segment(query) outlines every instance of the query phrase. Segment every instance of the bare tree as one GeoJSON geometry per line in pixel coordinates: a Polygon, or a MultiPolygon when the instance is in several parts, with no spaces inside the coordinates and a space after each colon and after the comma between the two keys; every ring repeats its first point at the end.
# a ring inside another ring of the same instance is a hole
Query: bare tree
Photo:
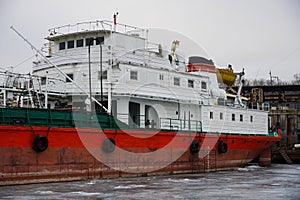
{"type": "Polygon", "coordinates": [[[271,80],[267,79],[259,78],[261,79],[245,79],[245,86],[269,86],[274,85],[272,86],[281,85],[291,85],[289,84],[296,85],[300,85],[300,73],[293,74],[294,80],[288,81],[280,80],[277,76],[274,82],[274,79],[271,83],[271,80]]]}
{"type": "Polygon", "coordinates": [[[294,81],[293,79],[292,84],[300,85],[300,73],[296,73],[298,74],[294,74],[294,81]]]}

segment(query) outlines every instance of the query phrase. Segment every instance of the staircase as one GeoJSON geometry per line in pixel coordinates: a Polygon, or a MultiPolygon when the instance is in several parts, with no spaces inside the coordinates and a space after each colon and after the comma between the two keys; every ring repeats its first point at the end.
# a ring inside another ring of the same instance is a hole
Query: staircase
{"type": "Polygon", "coordinates": [[[292,161],[286,153],[284,149],[280,148],[282,149],[279,149],[279,152],[280,154],[286,162],[288,164],[293,164],[293,162],[292,161]]]}

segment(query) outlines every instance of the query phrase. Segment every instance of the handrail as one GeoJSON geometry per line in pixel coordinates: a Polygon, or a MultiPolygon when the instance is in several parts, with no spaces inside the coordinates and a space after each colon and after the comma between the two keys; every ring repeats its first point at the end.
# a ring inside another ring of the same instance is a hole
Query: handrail
{"type": "Polygon", "coordinates": [[[44,77],[46,82],[46,77],[36,76],[38,75],[26,74],[22,74],[10,72],[4,72],[0,71],[0,87],[20,89],[32,89],[32,87],[37,87],[36,91],[41,92],[45,92],[47,85],[53,84],[57,85],[64,84],[64,81],[60,79],[56,78],[48,78],[47,76],[47,82],[43,83],[42,84],[44,77]]]}
{"type": "Polygon", "coordinates": [[[247,106],[248,109],[257,110],[270,111],[270,104],[268,102],[264,102],[260,104],[257,102],[249,102],[247,106]]]}
{"type": "Polygon", "coordinates": [[[120,23],[114,24],[114,22],[107,20],[95,20],[97,21],[80,22],[80,23],[64,25],[63,26],[59,26],[48,29],[49,32],[51,36],[63,35],[64,34],[76,33],[86,31],[93,31],[100,30],[107,31],[111,31],[113,26],[115,26],[122,29],[122,31],[118,30],[120,32],[128,34],[132,31],[137,31],[141,33],[143,33],[145,39],[146,37],[145,33],[147,29],[143,29],[138,27],[120,23]]]}
{"type": "Polygon", "coordinates": [[[167,130],[171,130],[182,131],[182,130],[189,131],[193,131],[202,132],[202,122],[197,120],[187,120],[171,118],[161,118],[157,119],[160,121],[156,122],[156,121],[149,123],[151,124],[146,124],[146,116],[144,115],[136,115],[134,119],[131,118],[130,114],[122,113],[117,113],[117,119],[128,125],[129,127],[134,128],[151,128],[167,130]]]}
{"type": "Polygon", "coordinates": [[[160,118],[160,126],[162,129],[177,130],[184,130],[193,131],[202,132],[202,122],[197,120],[186,120],[182,119],[166,118],[160,118]]]}

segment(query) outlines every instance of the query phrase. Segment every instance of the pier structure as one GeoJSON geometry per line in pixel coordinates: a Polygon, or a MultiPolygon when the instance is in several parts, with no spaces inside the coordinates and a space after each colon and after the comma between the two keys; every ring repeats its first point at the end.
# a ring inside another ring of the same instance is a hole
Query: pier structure
{"type": "Polygon", "coordinates": [[[270,86],[244,86],[243,89],[242,94],[250,99],[250,101],[260,103],[264,103],[268,104],[269,108],[269,123],[270,129],[272,125],[279,126],[280,124],[281,132],[281,139],[278,143],[273,149],[272,154],[272,158],[273,162],[287,163],[289,164],[296,163],[300,163],[300,149],[297,147],[300,142],[300,85],[274,85],[270,86]]]}

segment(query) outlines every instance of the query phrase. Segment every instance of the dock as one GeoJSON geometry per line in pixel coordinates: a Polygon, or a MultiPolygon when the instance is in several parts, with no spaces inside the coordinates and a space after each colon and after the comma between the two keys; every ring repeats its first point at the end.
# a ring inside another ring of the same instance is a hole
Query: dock
{"type": "Polygon", "coordinates": [[[271,124],[268,125],[270,126],[279,122],[278,125],[280,125],[281,133],[281,141],[276,144],[272,150],[272,162],[279,163],[288,163],[286,164],[300,163],[300,148],[295,148],[295,145],[300,144],[300,85],[271,85],[267,86],[244,86],[242,92],[246,97],[251,98],[253,102],[259,102],[261,103],[266,102],[269,106],[269,116],[271,124]]]}

